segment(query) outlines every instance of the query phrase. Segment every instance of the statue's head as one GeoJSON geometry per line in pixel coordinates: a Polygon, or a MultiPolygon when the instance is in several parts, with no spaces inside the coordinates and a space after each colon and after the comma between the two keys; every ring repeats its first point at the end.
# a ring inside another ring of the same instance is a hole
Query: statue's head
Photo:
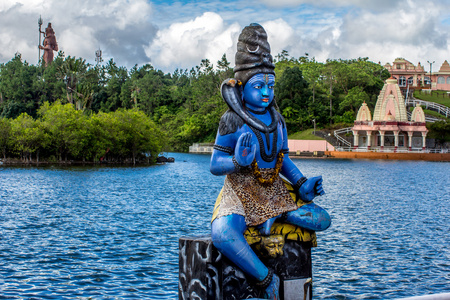
{"type": "Polygon", "coordinates": [[[246,105],[250,104],[254,108],[264,108],[269,106],[273,99],[274,93],[273,89],[275,81],[275,76],[273,59],[270,53],[270,46],[267,40],[267,35],[263,27],[257,23],[253,23],[243,29],[239,37],[237,47],[237,52],[235,58],[236,65],[234,69],[235,78],[241,81],[244,87],[244,98],[246,105]]]}

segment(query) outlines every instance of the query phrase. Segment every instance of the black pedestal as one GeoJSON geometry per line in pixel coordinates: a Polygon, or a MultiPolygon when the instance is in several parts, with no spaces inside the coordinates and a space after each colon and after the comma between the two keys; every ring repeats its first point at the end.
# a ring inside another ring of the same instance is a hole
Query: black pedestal
{"type": "MultiPolygon", "coordinates": [[[[197,237],[184,237],[179,239],[179,299],[223,300],[259,298],[262,292],[255,286],[253,281],[249,278],[237,267],[225,257],[213,246],[210,236],[201,236],[197,237]]],[[[304,299],[311,299],[312,295],[311,288],[312,267],[311,260],[311,243],[292,241],[287,240],[284,247],[284,254],[280,258],[260,259],[280,277],[280,298],[285,300],[304,299]]]]}

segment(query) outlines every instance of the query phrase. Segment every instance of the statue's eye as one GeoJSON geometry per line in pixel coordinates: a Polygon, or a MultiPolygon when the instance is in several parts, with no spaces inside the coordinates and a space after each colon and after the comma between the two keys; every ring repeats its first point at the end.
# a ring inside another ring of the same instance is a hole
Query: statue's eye
{"type": "Polygon", "coordinates": [[[254,88],[257,89],[261,89],[262,88],[261,85],[255,85],[254,88]]]}
{"type": "Polygon", "coordinates": [[[271,85],[267,87],[270,89],[274,89],[274,87],[275,86],[271,85]]]}

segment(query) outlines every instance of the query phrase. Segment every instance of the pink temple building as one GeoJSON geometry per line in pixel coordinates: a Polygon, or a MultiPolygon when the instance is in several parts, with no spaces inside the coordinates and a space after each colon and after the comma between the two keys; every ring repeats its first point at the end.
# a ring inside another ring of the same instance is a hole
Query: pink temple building
{"type": "Polygon", "coordinates": [[[450,66],[446,59],[442,65],[437,73],[432,73],[431,77],[432,83],[432,89],[435,90],[443,90],[450,91],[450,66]]]}
{"type": "Polygon", "coordinates": [[[426,76],[426,73],[423,66],[419,62],[417,66],[416,66],[407,60],[403,58],[396,58],[391,66],[388,62],[384,67],[390,72],[390,73],[393,78],[397,80],[397,82],[400,88],[407,88],[408,86],[413,87],[417,87],[429,84],[430,78],[426,76]]]}
{"type": "Polygon", "coordinates": [[[392,65],[388,63],[384,66],[390,73],[393,78],[396,79],[400,89],[406,90],[408,88],[425,88],[435,90],[441,90],[450,91],[450,66],[446,59],[437,72],[426,72],[420,62],[416,66],[404,58],[396,58],[392,65]]]}
{"type": "Polygon", "coordinates": [[[364,103],[359,110],[352,130],[354,137],[354,149],[360,149],[390,151],[408,151],[420,149],[425,149],[426,141],[426,136],[428,131],[425,125],[425,114],[420,106],[415,107],[410,120],[408,120],[404,99],[396,79],[391,77],[387,79],[385,84],[379,95],[372,118],[371,112],[366,103],[364,103]]]}

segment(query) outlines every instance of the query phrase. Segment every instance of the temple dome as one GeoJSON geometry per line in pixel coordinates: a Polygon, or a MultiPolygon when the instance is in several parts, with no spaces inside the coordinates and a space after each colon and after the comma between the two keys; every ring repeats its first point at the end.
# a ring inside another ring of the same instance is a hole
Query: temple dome
{"type": "Polygon", "coordinates": [[[371,113],[366,103],[364,102],[360,108],[357,114],[356,121],[371,121],[371,113]]]}
{"type": "Polygon", "coordinates": [[[411,122],[420,122],[424,123],[425,121],[425,115],[422,108],[419,104],[417,104],[412,113],[411,118],[411,122]]]}

